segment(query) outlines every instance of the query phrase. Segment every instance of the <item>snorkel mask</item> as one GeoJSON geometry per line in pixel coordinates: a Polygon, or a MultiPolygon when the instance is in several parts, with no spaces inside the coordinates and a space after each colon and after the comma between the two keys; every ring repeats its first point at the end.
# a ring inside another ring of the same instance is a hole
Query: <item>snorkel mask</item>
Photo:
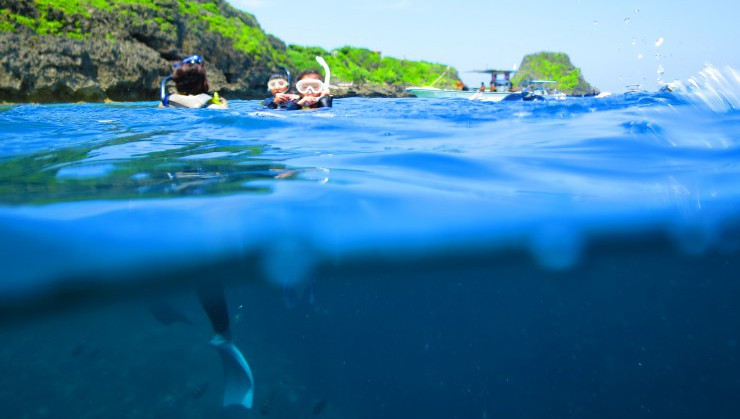
{"type": "Polygon", "coordinates": [[[320,80],[311,78],[307,79],[303,79],[297,82],[296,87],[299,93],[304,94],[308,93],[325,95],[329,95],[329,90],[331,73],[327,63],[321,56],[316,56],[315,59],[323,68],[325,72],[325,83],[320,80]]]}
{"type": "Polygon", "coordinates": [[[284,79],[278,78],[268,81],[268,82],[267,86],[270,91],[274,90],[281,89],[288,87],[290,85],[289,82],[284,79]]]}
{"type": "Polygon", "coordinates": [[[174,64],[174,68],[177,68],[184,64],[203,64],[203,61],[204,62],[202,57],[196,54],[195,54],[181,60],[181,61],[177,62],[174,64]]]}
{"type": "Polygon", "coordinates": [[[304,94],[310,93],[313,94],[318,94],[324,92],[324,84],[321,80],[312,78],[305,78],[297,82],[296,87],[299,93],[304,94]]]}
{"type": "Polygon", "coordinates": [[[268,92],[274,89],[280,89],[287,86],[289,91],[292,80],[291,79],[291,73],[287,67],[279,67],[284,71],[286,76],[285,79],[276,78],[269,80],[267,84],[267,88],[268,92]]]}

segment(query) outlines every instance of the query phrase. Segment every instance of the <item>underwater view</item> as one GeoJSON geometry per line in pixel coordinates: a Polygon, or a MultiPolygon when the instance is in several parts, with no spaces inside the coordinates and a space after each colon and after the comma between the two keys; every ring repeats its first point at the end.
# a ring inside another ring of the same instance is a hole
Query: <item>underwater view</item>
{"type": "Polygon", "coordinates": [[[230,100],[228,110],[157,109],[156,102],[0,105],[0,369],[0,409],[4,418],[494,418],[736,418],[740,413],[740,138],[740,78],[735,70],[709,68],[673,91],[525,102],[480,102],[461,99],[335,99],[333,108],[294,112],[264,109],[257,100],[230,100]],[[253,408],[223,407],[233,382],[228,361],[209,343],[216,327],[201,290],[223,288],[231,334],[253,374],[253,408]]]}

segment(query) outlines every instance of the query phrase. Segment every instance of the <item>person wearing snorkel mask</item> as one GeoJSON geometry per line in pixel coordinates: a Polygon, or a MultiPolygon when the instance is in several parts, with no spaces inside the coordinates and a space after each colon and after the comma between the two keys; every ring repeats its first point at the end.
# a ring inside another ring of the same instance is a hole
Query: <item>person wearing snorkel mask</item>
{"type": "Polygon", "coordinates": [[[161,90],[161,102],[160,107],[210,108],[213,109],[228,109],[228,105],[225,99],[220,98],[216,91],[212,96],[208,94],[210,88],[208,82],[203,58],[198,55],[193,55],[174,64],[173,73],[162,81],[161,90]],[[177,93],[166,95],[166,84],[169,79],[175,82],[177,93]]]}
{"type": "Polygon", "coordinates": [[[332,98],[330,95],[328,86],[324,84],[324,79],[319,71],[312,69],[308,69],[299,73],[296,88],[301,95],[300,100],[296,103],[303,109],[307,109],[327,107],[332,107],[332,98]]]}
{"type": "Polygon", "coordinates": [[[273,73],[270,77],[267,84],[269,92],[272,96],[266,99],[263,103],[264,106],[274,109],[282,109],[293,110],[300,109],[296,102],[300,99],[300,96],[289,92],[290,86],[290,76],[286,69],[287,74],[277,73],[273,73]]]}
{"type": "MultiPolygon", "coordinates": [[[[240,406],[246,409],[252,409],[254,396],[254,382],[251,370],[241,351],[234,343],[231,335],[230,320],[223,283],[216,278],[209,278],[199,283],[196,290],[202,306],[210,322],[215,335],[210,343],[217,351],[221,358],[224,371],[224,392],[223,403],[225,407],[240,406]]],[[[209,86],[202,57],[194,55],[175,63],[172,75],[164,78],[160,84],[161,102],[160,107],[206,108],[229,109],[226,101],[220,98],[216,92],[212,96],[208,94],[209,86]],[[169,80],[175,81],[177,92],[168,96],[166,88],[169,80]]]]}

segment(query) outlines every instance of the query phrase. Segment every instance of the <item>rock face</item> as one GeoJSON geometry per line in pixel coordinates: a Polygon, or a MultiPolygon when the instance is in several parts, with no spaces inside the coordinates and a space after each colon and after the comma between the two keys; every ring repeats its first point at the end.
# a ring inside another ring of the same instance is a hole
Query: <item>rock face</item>
{"type": "Polygon", "coordinates": [[[101,1],[78,1],[79,10],[56,8],[52,4],[64,2],[45,1],[52,6],[43,7],[33,0],[0,0],[0,84],[0,100],[49,102],[66,101],[98,101],[108,98],[115,100],[155,100],[158,96],[158,86],[161,78],[171,72],[172,62],[196,52],[204,56],[212,88],[234,96],[246,97],[264,94],[264,80],[272,68],[279,64],[280,49],[285,50],[285,44],[263,33],[251,15],[237,11],[221,0],[213,1],[158,0],[134,2],[101,2],[109,4],[108,10],[93,7],[101,1]],[[244,33],[254,32],[261,34],[257,53],[250,53],[235,46],[235,39],[211,28],[220,23],[215,17],[225,20],[244,33]],[[262,56],[258,60],[254,57],[260,52],[262,56]]]}
{"type": "Polygon", "coordinates": [[[512,82],[516,88],[527,87],[529,80],[552,80],[556,82],[555,88],[560,91],[570,95],[587,95],[598,94],[598,90],[585,81],[580,70],[573,65],[568,55],[563,53],[542,52],[525,56],[518,71],[512,79],[512,82]]]}
{"type": "MultiPolygon", "coordinates": [[[[171,73],[173,62],[197,52],[204,57],[211,87],[230,98],[256,98],[264,96],[266,81],[273,69],[285,66],[296,72],[306,64],[292,59],[285,44],[277,38],[264,32],[252,15],[237,10],[222,0],[0,0],[0,101],[28,102],[97,101],[108,99],[119,101],[158,99],[159,80],[171,73]]],[[[357,81],[333,77],[333,84],[343,82],[347,86],[336,89],[336,95],[403,96],[402,76],[392,83],[375,83],[363,80],[361,76],[357,81]]],[[[438,68],[445,66],[420,63],[415,74],[428,74],[432,80],[438,68]]],[[[355,55],[363,50],[349,48],[348,54],[355,55]]]]}
{"type": "Polygon", "coordinates": [[[407,93],[404,86],[395,84],[355,84],[343,83],[336,85],[332,84],[333,86],[331,90],[332,94],[337,97],[352,97],[357,96],[375,98],[387,98],[410,97],[415,97],[411,94],[407,93]]]}
{"type": "Polygon", "coordinates": [[[167,73],[168,64],[155,51],[141,47],[137,42],[123,41],[113,44],[98,40],[79,40],[46,36],[34,37],[5,33],[0,35],[0,49],[6,53],[0,58],[0,97],[7,101],[100,101],[107,97],[116,100],[152,99],[156,97],[156,86],[160,78],[167,73]]]}

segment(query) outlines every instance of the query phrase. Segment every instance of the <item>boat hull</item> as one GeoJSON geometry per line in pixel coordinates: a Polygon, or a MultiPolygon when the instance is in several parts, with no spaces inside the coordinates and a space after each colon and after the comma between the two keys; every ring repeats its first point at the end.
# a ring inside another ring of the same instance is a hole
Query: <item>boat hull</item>
{"type": "Polygon", "coordinates": [[[460,90],[441,89],[422,87],[410,87],[405,90],[417,97],[423,98],[465,99],[497,102],[502,100],[507,96],[511,94],[511,92],[492,92],[488,91],[482,92],[471,90],[466,91],[460,90]]]}

